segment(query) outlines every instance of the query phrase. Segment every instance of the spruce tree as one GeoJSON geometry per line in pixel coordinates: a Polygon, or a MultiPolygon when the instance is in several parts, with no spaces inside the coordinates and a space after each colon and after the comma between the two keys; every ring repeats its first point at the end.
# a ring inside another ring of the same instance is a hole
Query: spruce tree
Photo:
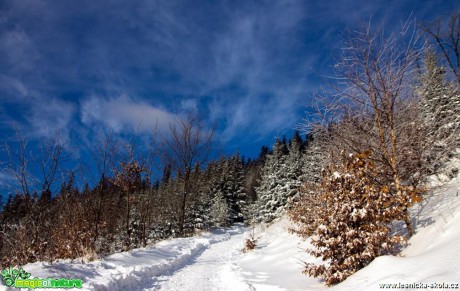
{"type": "Polygon", "coordinates": [[[302,140],[300,135],[294,135],[289,143],[289,153],[287,157],[285,166],[287,173],[287,181],[289,188],[287,194],[288,198],[297,197],[300,189],[302,185],[302,178],[304,163],[304,155],[302,151],[302,140]]]}
{"type": "Polygon", "coordinates": [[[256,188],[256,190],[258,197],[257,207],[258,211],[256,220],[260,221],[269,222],[281,215],[288,201],[289,186],[286,165],[286,157],[283,153],[283,144],[277,139],[273,147],[273,154],[268,155],[264,166],[261,171],[261,177],[260,186],[256,188]]]}
{"type": "Polygon", "coordinates": [[[438,56],[428,49],[424,62],[425,71],[420,78],[420,85],[417,89],[420,99],[420,109],[422,117],[422,122],[426,135],[425,147],[430,147],[426,152],[426,159],[425,163],[432,166],[430,174],[436,173],[444,166],[446,162],[460,145],[460,92],[456,86],[448,82],[446,76],[446,68],[439,66],[438,56]]]}
{"type": "Polygon", "coordinates": [[[227,170],[226,172],[227,176],[225,180],[224,190],[230,210],[230,218],[232,222],[243,222],[245,218],[246,208],[246,195],[244,187],[244,174],[243,163],[238,153],[227,160],[227,170]]]}
{"type": "Polygon", "coordinates": [[[225,191],[225,187],[227,176],[228,167],[227,165],[227,161],[225,157],[221,157],[218,161],[208,164],[208,174],[209,196],[211,200],[210,211],[212,224],[218,226],[226,226],[231,224],[230,217],[230,212],[225,191]]]}
{"type": "Polygon", "coordinates": [[[210,211],[211,211],[211,216],[213,220],[213,224],[217,226],[228,226],[230,222],[229,219],[230,213],[229,215],[230,210],[223,192],[218,192],[212,199],[212,203],[210,211]]]}
{"type": "Polygon", "coordinates": [[[320,146],[319,142],[315,140],[311,140],[308,145],[305,152],[302,172],[302,182],[309,184],[314,184],[319,182],[321,178],[321,172],[324,160],[324,155],[323,151],[320,146]]]}

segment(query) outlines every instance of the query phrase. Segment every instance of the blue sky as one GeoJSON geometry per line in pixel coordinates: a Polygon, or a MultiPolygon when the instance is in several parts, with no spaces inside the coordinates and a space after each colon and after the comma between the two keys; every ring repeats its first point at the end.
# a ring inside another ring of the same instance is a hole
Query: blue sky
{"type": "Polygon", "coordinates": [[[360,0],[356,1],[294,0],[272,1],[157,1],[151,0],[113,1],[98,1],[2,0],[0,5],[0,139],[2,143],[13,140],[15,127],[30,141],[38,140],[51,136],[57,131],[67,138],[73,147],[82,149],[89,146],[97,133],[108,129],[123,135],[139,130],[141,134],[148,133],[155,124],[164,132],[177,115],[190,111],[200,114],[208,124],[217,125],[217,137],[225,153],[238,152],[250,156],[256,156],[262,144],[272,144],[274,137],[291,132],[294,127],[301,122],[313,92],[320,88],[322,77],[329,75],[333,61],[330,55],[340,47],[340,33],[345,27],[354,25],[360,19],[386,20],[389,31],[411,15],[418,21],[431,19],[459,8],[458,1],[360,0]]]}

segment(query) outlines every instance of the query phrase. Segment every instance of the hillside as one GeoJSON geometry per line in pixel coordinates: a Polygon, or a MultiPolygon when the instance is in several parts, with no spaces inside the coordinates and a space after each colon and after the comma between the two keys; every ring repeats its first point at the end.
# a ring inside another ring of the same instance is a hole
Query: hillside
{"type": "MultiPolygon", "coordinates": [[[[443,283],[456,284],[460,283],[460,231],[458,227],[460,223],[460,176],[446,184],[433,189],[433,195],[417,206],[412,209],[414,213],[417,232],[409,241],[409,245],[402,252],[402,257],[385,256],[377,258],[367,267],[353,275],[341,284],[335,287],[334,290],[348,290],[358,288],[362,290],[377,290],[381,284],[410,284],[414,283],[433,284],[432,290],[443,283]]],[[[385,287],[391,289],[390,285],[385,287]]]]}
{"type": "MultiPolygon", "coordinates": [[[[149,247],[112,255],[104,259],[85,264],[81,262],[60,261],[51,265],[47,263],[38,263],[28,264],[22,267],[34,277],[47,278],[79,278],[83,280],[83,290],[324,290],[329,289],[318,279],[307,277],[301,273],[302,261],[312,262],[316,260],[302,252],[309,244],[286,230],[291,223],[284,217],[268,227],[258,226],[255,230],[255,236],[259,238],[257,248],[250,252],[242,253],[244,239],[249,236],[252,230],[241,225],[226,229],[218,229],[188,238],[170,239],[149,247]]],[[[395,286],[381,284],[406,284],[419,283],[428,284],[459,283],[460,273],[460,231],[458,227],[460,223],[460,176],[441,186],[435,187],[432,195],[419,205],[413,208],[417,232],[410,240],[401,257],[385,256],[377,258],[367,267],[358,272],[330,290],[376,290],[381,287],[390,289],[395,286]]],[[[5,290],[5,286],[0,286],[0,290],[5,290]]]]}

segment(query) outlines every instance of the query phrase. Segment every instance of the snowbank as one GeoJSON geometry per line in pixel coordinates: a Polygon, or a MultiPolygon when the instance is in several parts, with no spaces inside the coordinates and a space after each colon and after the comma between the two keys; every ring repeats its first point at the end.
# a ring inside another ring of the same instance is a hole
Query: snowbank
{"type": "Polygon", "coordinates": [[[312,261],[312,258],[307,255],[304,250],[309,244],[297,236],[288,232],[287,229],[292,226],[288,219],[285,217],[265,229],[256,228],[255,236],[259,238],[256,249],[241,255],[239,259],[235,261],[235,267],[234,269],[249,287],[247,290],[303,290],[326,289],[319,279],[308,277],[302,273],[303,261],[312,261]]]}
{"type": "MultiPolygon", "coordinates": [[[[32,274],[31,278],[37,277],[42,278],[74,278],[83,280],[83,290],[142,290],[149,286],[153,286],[157,277],[172,273],[182,268],[190,263],[205,250],[213,244],[230,239],[230,233],[222,230],[216,230],[211,233],[203,233],[198,237],[180,238],[163,241],[152,247],[141,248],[126,252],[114,254],[102,260],[91,262],[87,264],[79,263],[73,263],[69,261],[62,261],[51,265],[47,263],[38,262],[22,266],[26,271],[32,274]]],[[[0,290],[19,290],[3,286],[0,286],[0,290]]]]}

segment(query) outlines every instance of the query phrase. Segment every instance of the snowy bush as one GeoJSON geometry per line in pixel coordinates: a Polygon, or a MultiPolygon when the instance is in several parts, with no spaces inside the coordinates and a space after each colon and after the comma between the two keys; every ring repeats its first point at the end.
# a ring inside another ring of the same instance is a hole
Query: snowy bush
{"type": "Polygon", "coordinates": [[[320,191],[323,204],[317,208],[318,213],[315,222],[316,227],[311,238],[311,243],[314,248],[309,250],[310,254],[323,259],[324,264],[318,265],[309,263],[305,265],[304,273],[324,279],[327,285],[339,283],[355,272],[369,264],[377,256],[396,253],[397,246],[405,242],[402,236],[391,234],[390,223],[403,218],[405,204],[404,199],[409,193],[392,192],[393,185],[380,184],[377,178],[384,174],[370,159],[370,152],[363,154],[354,154],[342,157],[342,163],[338,165],[332,165],[323,173],[323,180],[318,189],[320,191]]]}

